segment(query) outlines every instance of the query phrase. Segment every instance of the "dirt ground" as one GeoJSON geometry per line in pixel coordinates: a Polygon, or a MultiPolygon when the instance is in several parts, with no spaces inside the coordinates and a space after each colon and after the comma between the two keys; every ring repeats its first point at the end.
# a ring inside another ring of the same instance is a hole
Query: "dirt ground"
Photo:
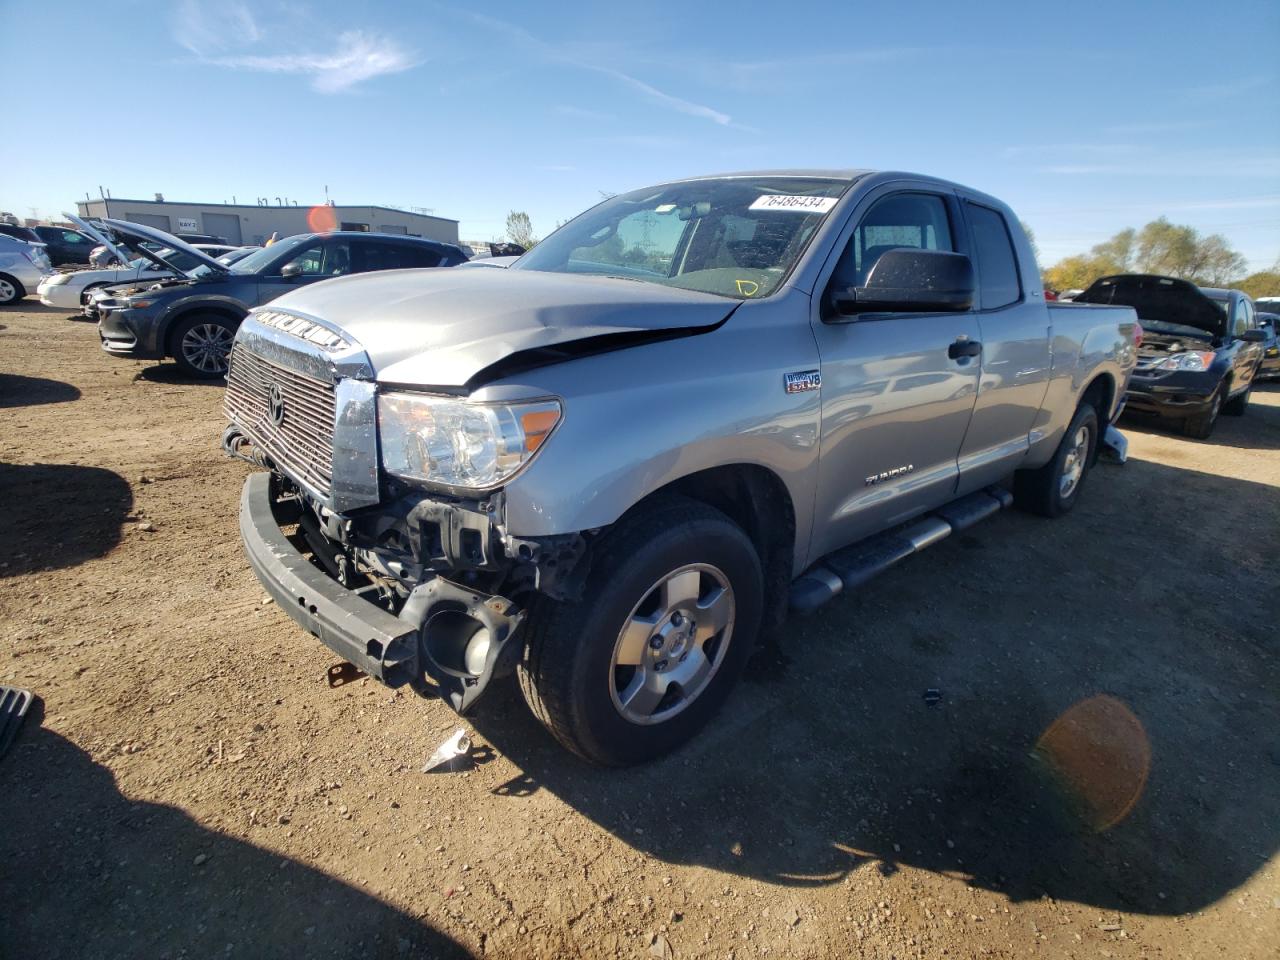
{"type": "Polygon", "coordinates": [[[783,631],[758,657],[722,717],[693,745],[664,761],[627,772],[592,770],[566,754],[532,721],[513,686],[497,690],[464,722],[441,703],[360,680],[331,689],[324,677],[336,658],[268,603],[240,551],[236,505],[247,468],[219,451],[221,386],[185,384],[172,367],[106,357],[92,326],[32,303],[0,312],[1,682],[32,689],[42,700],[0,766],[0,954],[7,958],[399,957],[1276,957],[1280,930],[1280,385],[1258,389],[1244,419],[1224,418],[1211,442],[1192,442],[1148,424],[1125,422],[1133,456],[1127,466],[1098,465],[1074,514],[1054,522],[1008,512],[927,552],[783,631]],[[469,772],[420,773],[436,744],[463,725],[480,748],[469,772]]]}

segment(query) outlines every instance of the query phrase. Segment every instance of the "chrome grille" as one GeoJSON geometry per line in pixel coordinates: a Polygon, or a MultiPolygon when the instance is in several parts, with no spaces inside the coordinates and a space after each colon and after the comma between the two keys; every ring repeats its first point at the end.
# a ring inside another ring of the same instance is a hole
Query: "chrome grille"
{"type": "Polygon", "coordinates": [[[225,398],[225,413],[248,435],[250,439],[286,473],[325,498],[330,496],[333,473],[333,444],[336,407],[334,385],[258,355],[237,342],[231,353],[225,398]],[[278,426],[271,418],[270,395],[273,386],[279,389],[284,413],[278,426]]]}

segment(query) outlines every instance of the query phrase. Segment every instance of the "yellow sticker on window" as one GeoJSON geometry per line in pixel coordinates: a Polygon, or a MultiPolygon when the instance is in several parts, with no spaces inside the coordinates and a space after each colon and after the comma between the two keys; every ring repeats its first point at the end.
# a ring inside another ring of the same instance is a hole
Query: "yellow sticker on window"
{"type": "Polygon", "coordinates": [[[738,292],[742,295],[748,297],[754,296],[759,290],[759,283],[748,279],[739,279],[735,281],[738,292]]]}

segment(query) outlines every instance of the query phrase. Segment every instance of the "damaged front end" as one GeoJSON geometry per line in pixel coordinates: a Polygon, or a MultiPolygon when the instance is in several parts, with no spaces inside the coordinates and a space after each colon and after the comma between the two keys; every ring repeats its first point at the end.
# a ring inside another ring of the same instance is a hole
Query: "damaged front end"
{"type": "MultiPolygon", "coordinates": [[[[577,535],[519,540],[504,535],[493,516],[501,505],[492,498],[482,501],[446,501],[408,490],[377,510],[343,517],[314,502],[289,478],[274,472],[254,474],[246,483],[242,497],[240,524],[246,551],[260,580],[285,612],[345,660],[391,687],[408,685],[423,693],[435,691],[460,713],[470,708],[493,680],[510,674],[520,660],[528,601],[537,593],[564,598],[575,589],[574,571],[584,551],[583,538],[577,535]]],[[[232,454],[271,467],[248,445],[252,442],[232,426],[223,439],[232,454]]]]}
{"type": "Polygon", "coordinates": [[[505,530],[502,490],[472,496],[439,494],[381,471],[376,394],[369,357],[348,335],[319,320],[259,310],[243,323],[232,351],[224,403],[230,423],[222,439],[225,452],[271,471],[249,477],[241,501],[241,533],[251,563],[267,590],[295,620],[351,664],[391,686],[410,685],[423,692],[433,687],[459,712],[468,709],[494,679],[512,671],[520,658],[525,611],[535,594],[564,599],[578,589],[573,573],[586,548],[580,535],[517,539],[505,530]]]}

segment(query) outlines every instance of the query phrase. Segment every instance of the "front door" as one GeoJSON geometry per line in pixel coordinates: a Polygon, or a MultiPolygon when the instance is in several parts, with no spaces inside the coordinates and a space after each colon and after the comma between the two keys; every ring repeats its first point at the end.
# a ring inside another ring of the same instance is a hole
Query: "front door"
{"type": "MultiPolygon", "coordinates": [[[[853,318],[821,316],[813,323],[822,363],[821,457],[811,560],[881,529],[936,507],[954,497],[958,472],[957,460],[973,410],[982,359],[965,346],[980,344],[981,336],[974,312],[863,314],[853,318]]],[[[825,303],[831,289],[861,285],[883,252],[898,247],[969,252],[959,229],[955,196],[933,192],[889,188],[873,197],[860,214],[822,296],[825,303]]]]}

